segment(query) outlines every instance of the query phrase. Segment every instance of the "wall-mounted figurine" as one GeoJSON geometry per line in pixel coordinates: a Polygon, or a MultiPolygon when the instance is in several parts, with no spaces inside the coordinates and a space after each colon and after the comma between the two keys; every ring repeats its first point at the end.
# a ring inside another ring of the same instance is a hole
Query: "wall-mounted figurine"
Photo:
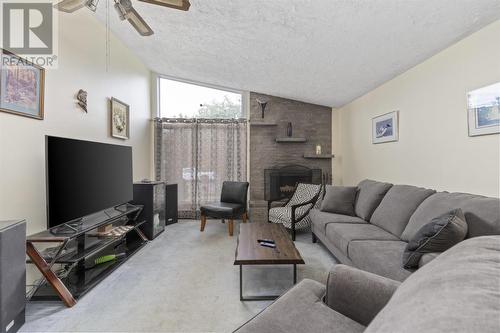
{"type": "Polygon", "coordinates": [[[264,118],[265,112],[266,107],[268,103],[268,100],[262,100],[257,98],[256,100],[259,105],[260,105],[262,114],[262,119],[264,118]]]}
{"type": "Polygon", "coordinates": [[[87,92],[81,89],[78,92],[76,97],[78,101],[77,104],[82,108],[85,113],[88,113],[87,108],[87,92]]]}

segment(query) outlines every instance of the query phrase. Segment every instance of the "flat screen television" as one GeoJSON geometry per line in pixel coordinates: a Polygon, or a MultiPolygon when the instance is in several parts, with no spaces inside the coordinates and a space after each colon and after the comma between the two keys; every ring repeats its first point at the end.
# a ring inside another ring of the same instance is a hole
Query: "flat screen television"
{"type": "Polygon", "coordinates": [[[131,147],[49,136],[46,136],[46,175],[47,197],[47,223],[49,228],[79,219],[91,214],[129,202],[133,199],[132,151],[131,147]]]}

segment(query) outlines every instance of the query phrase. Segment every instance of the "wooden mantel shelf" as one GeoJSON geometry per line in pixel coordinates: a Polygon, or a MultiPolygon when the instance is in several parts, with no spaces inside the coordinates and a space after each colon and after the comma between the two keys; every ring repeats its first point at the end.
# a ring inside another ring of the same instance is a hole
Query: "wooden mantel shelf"
{"type": "Polygon", "coordinates": [[[305,154],[302,156],[306,159],[331,159],[335,157],[333,154],[305,154]]]}
{"type": "Polygon", "coordinates": [[[296,137],[282,137],[280,138],[276,138],[276,142],[279,143],[302,143],[307,142],[307,140],[306,138],[296,137]]]}
{"type": "Polygon", "coordinates": [[[277,126],[277,123],[268,122],[258,121],[250,121],[250,126],[277,126]]]}

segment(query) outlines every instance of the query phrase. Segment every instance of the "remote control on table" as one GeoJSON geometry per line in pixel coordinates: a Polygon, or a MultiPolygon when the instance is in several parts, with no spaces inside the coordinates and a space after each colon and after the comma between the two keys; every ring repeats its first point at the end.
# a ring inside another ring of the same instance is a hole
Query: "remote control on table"
{"type": "Polygon", "coordinates": [[[264,242],[267,243],[275,244],[275,241],[270,239],[258,239],[257,241],[260,243],[264,242]]]}
{"type": "Polygon", "coordinates": [[[262,246],[272,248],[276,248],[276,245],[272,243],[262,242],[258,243],[262,246]]]}

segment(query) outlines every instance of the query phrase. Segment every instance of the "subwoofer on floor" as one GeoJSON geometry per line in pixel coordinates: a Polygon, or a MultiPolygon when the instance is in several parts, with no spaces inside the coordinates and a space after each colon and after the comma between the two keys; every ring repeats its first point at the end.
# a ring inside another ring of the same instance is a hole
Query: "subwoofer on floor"
{"type": "Polygon", "coordinates": [[[15,332],[24,324],[25,320],[26,268],[25,263],[26,259],[26,225],[25,221],[0,221],[0,333],[6,332],[10,333],[15,332]]]}

